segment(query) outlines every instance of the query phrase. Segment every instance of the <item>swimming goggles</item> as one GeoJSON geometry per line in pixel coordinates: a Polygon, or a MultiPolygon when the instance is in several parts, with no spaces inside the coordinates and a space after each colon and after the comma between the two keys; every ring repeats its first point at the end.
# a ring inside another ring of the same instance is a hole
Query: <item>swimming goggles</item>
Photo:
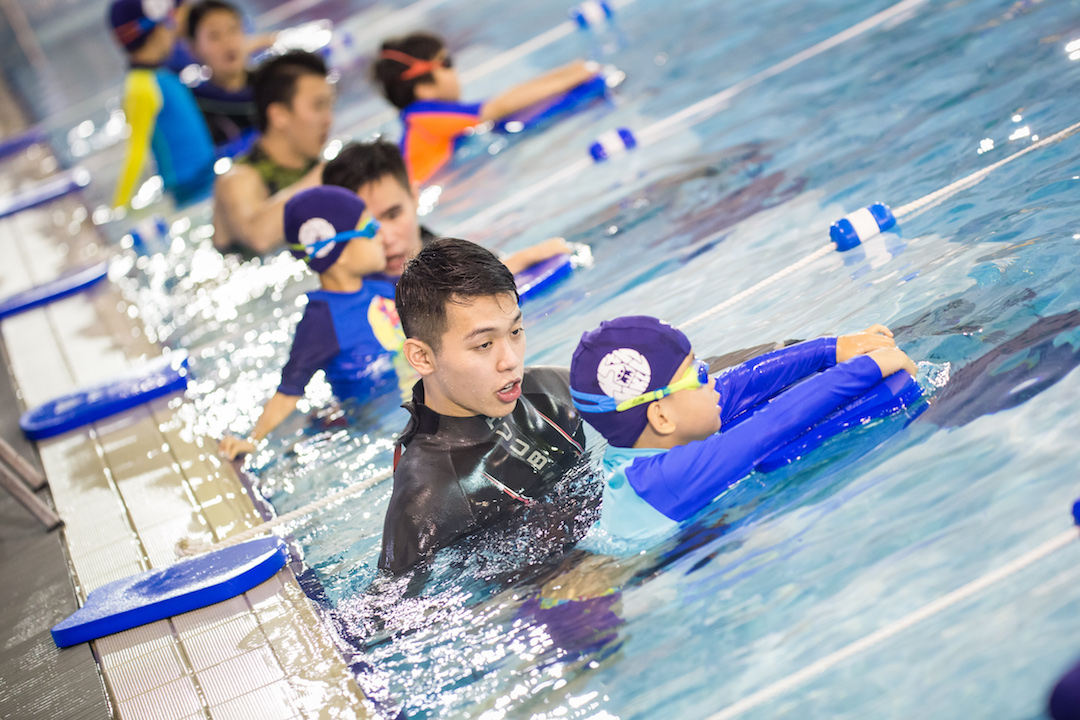
{"type": "Polygon", "coordinates": [[[581,413],[594,413],[621,412],[661,399],[677,391],[702,387],[709,382],[708,365],[704,360],[698,359],[688,368],[683,377],[671,384],[635,397],[619,402],[607,395],[594,394],[571,390],[575,408],[581,413]]]}
{"type": "Polygon", "coordinates": [[[369,215],[365,214],[361,219],[367,218],[365,223],[356,229],[339,233],[331,237],[316,242],[310,245],[305,245],[301,243],[290,244],[290,248],[305,253],[305,260],[315,256],[325,247],[340,242],[346,242],[355,238],[373,239],[380,230],[380,224],[369,215]]]}
{"type": "Polygon", "coordinates": [[[382,51],[381,58],[398,62],[407,66],[400,76],[400,80],[409,80],[428,74],[437,67],[448,69],[453,66],[450,56],[445,56],[440,60],[422,60],[396,50],[387,49],[382,51]]]}

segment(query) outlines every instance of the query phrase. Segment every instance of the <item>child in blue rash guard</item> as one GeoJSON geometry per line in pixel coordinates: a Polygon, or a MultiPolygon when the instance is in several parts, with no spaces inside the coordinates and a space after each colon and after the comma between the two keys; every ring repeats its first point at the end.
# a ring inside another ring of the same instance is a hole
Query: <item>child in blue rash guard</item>
{"type": "Polygon", "coordinates": [[[322,368],[337,398],[365,398],[385,388],[399,388],[415,379],[398,371],[404,369],[404,361],[395,363],[405,340],[393,301],[395,289],[392,283],[365,280],[365,276],[384,270],[386,261],[380,229],[356,195],[342,188],[321,186],[299,192],[286,203],[284,211],[285,235],[292,253],[319,274],[321,289],[307,294],[308,304],[296,329],[292,348],[275,395],[268,402],[248,439],[226,436],[219,445],[220,452],[230,459],[243,452],[251,452],[262,438],[279,425],[295,408],[312,376],[322,368]]]}
{"type": "Polygon", "coordinates": [[[403,130],[401,149],[412,182],[423,183],[451,159],[457,140],[472,128],[484,122],[497,120],[573,88],[593,78],[600,69],[596,63],[577,61],[516,86],[488,101],[466,104],[461,102],[460,83],[442,39],[427,33],[415,33],[404,38],[387,40],[382,45],[380,58],[374,66],[374,77],[388,100],[401,111],[403,130]]]}
{"type": "Polygon", "coordinates": [[[210,189],[214,178],[213,167],[216,157],[210,133],[190,91],[174,73],[161,66],[172,50],[176,37],[173,0],[115,0],[110,7],[109,20],[118,41],[129,55],[131,65],[124,82],[123,107],[131,132],[127,142],[126,156],[113,199],[114,206],[126,206],[130,201],[146,164],[148,150],[152,151],[165,188],[172,193],[178,203],[189,202],[210,189]]]}
{"type": "Polygon", "coordinates": [[[571,362],[571,392],[578,412],[610,443],[603,460],[606,478],[598,527],[618,539],[641,539],[665,534],[704,507],[778,447],[814,426],[829,414],[899,370],[916,373],[914,362],[896,346],[888,329],[878,324],[858,334],[807,341],[760,356],[711,379],[704,361],[697,360],[684,333],[652,317],[630,316],[607,322],[582,337],[571,362]],[[785,392],[770,403],[765,402],[799,380],[817,372],[821,375],[785,392]],[[747,411],[754,414],[725,431],[724,426],[747,411]]]}

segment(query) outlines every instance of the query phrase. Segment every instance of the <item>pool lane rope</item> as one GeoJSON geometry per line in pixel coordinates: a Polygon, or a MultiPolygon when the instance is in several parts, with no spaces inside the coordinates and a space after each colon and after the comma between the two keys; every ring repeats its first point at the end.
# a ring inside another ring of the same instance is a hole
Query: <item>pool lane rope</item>
{"type": "Polygon", "coordinates": [[[454,236],[466,236],[469,230],[489,224],[495,217],[507,210],[520,206],[541,193],[566,181],[574,179],[592,165],[626,153],[637,147],[649,146],[678,133],[712,116],[727,107],[728,102],[743,92],[808,60],[890,21],[899,18],[925,4],[930,0],[903,0],[888,8],[715,94],[701,100],[636,132],[624,127],[606,131],[589,146],[590,157],[582,158],[478,213],[449,230],[448,234],[454,236]],[[633,142],[624,142],[620,147],[615,135],[625,138],[630,137],[633,142]],[[597,153],[598,145],[604,152],[597,153]]]}
{"type": "Polygon", "coordinates": [[[708,720],[732,720],[799,687],[841,663],[962,602],[1034,564],[1058,550],[1073,544],[1078,538],[1077,528],[1072,528],[1056,536],[1009,562],[983,575],[961,587],[930,602],[902,617],[777,681],[741,699],[709,717],[708,720]]]}
{"type": "Polygon", "coordinates": [[[215,543],[209,543],[190,537],[183,537],[176,543],[175,552],[177,557],[196,555],[239,544],[271,532],[276,528],[312,514],[352,496],[360,493],[392,477],[393,470],[388,468],[367,479],[341,489],[309,504],[215,543]]]}
{"type": "MultiPolygon", "coordinates": [[[[955,182],[901,206],[892,213],[897,220],[914,217],[960,192],[976,185],[996,170],[1034,151],[1063,140],[1080,131],[1080,121],[1058,132],[1037,141],[1005,158],[974,172],[955,182]]],[[[680,325],[683,330],[735,305],[780,280],[793,274],[832,253],[838,246],[830,242],[815,251],[748,288],[695,316],[680,325]]]]}

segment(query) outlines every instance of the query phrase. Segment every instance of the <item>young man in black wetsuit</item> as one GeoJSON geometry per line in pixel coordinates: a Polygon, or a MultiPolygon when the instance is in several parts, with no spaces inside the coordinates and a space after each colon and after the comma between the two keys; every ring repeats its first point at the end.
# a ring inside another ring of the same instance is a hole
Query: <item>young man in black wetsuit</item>
{"type": "Polygon", "coordinates": [[[405,404],[412,416],[399,441],[392,494],[385,521],[380,567],[398,575],[430,559],[436,551],[475,531],[490,526],[544,495],[583,456],[585,438],[581,419],[572,406],[567,368],[524,367],[525,333],[514,280],[508,269],[491,252],[464,240],[440,239],[427,246],[407,265],[396,288],[396,305],[406,339],[403,352],[410,365],[423,377],[413,389],[413,402],[405,404]]]}

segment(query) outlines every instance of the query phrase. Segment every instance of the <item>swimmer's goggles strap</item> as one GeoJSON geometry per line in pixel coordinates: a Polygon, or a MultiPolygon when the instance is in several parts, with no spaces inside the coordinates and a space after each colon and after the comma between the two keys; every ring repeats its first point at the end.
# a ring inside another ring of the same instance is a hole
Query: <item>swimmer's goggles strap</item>
{"type": "Polygon", "coordinates": [[[614,399],[606,395],[586,393],[571,389],[571,394],[575,408],[580,412],[586,414],[595,413],[622,412],[660,399],[680,390],[700,388],[709,382],[708,365],[705,361],[699,359],[689,367],[681,379],[667,386],[617,403],[614,399]]]}
{"type": "Polygon", "coordinates": [[[403,71],[400,77],[401,80],[408,80],[429,74],[435,68],[440,66],[447,67],[447,63],[433,60],[422,60],[409,55],[403,52],[391,49],[384,49],[381,54],[381,59],[391,60],[406,65],[406,70],[403,71]]]}
{"type": "Polygon", "coordinates": [[[329,238],[318,241],[309,246],[298,243],[291,244],[289,248],[305,253],[305,259],[315,256],[325,247],[340,242],[346,242],[355,238],[374,239],[380,228],[380,224],[370,217],[363,226],[357,229],[339,233],[329,238]]]}

